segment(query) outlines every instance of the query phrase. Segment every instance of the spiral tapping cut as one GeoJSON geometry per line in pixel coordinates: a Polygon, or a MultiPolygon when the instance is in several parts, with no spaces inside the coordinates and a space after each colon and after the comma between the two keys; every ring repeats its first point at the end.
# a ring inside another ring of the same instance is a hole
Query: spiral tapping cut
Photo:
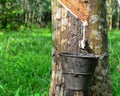
{"type": "Polygon", "coordinates": [[[82,24],[83,22],[83,31],[82,29],[83,34],[83,38],[80,43],[81,44],[81,48],[84,49],[85,47],[85,43],[86,45],[85,40],[85,36],[86,26],[88,25],[87,21],[83,21],[82,24]]]}

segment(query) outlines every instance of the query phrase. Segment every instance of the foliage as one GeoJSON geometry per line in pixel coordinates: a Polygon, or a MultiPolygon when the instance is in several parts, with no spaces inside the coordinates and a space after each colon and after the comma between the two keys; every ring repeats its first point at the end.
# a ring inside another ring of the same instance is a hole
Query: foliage
{"type": "Polygon", "coordinates": [[[109,33],[109,43],[110,57],[109,59],[110,63],[110,74],[112,82],[112,89],[113,95],[111,96],[120,96],[120,90],[119,92],[120,88],[120,52],[119,47],[120,49],[120,36],[119,38],[120,34],[120,30],[114,30],[110,32],[109,33]]]}
{"type": "Polygon", "coordinates": [[[22,9],[21,11],[19,7],[20,7],[20,4],[15,0],[0,0],[0,19],[1,23],[0,24],[0,28],[12,28],[17,26],[18,24],[19,26],[19,22],[14,22],[16,21],[12,19],[16,19],[15,18],[18,14],[22,13],[22,9]]]}
{"type": "Polygon", "coordinates": [[[0,28],[2,28],[15,29],[19,27],[23,24],[28,25],[26,26],[30,25],[29,26],[33,24],[43,25],[42,22],[46,24],[47,23],[51,20],[51,10],[50,12],[51,8],[50,6],[51,2],[50,4],[51,1],[49,0],[43,0],[45,1],[41,0],[0,0],[0,28]]]}
{"type": "Polygon", "coordinates": [[[42,17],[42,20],[46,22],[48,22],[45,20],[50,20],[51,15],[50,17],[51,13],[51,0],[43,0],[45,1],[41,0],[33,0],[35,1],[31,0],[28,0],[28,1],[31,6],[30,10],[34,12],[35,13],[37,17],[42,17]]]}
{"type": "Polygon", "coordinates": [[[0,96],[47,96],[48,94],[48,90],[50,83],[50,73],[51,67],[50,69],[51,59],[51,33],[49,29],[45,29],[33,28],[32,29],[28,29],[17,32],[13,31],[7,32],[7,30],[4,32],[0,32],[0,96]]]}

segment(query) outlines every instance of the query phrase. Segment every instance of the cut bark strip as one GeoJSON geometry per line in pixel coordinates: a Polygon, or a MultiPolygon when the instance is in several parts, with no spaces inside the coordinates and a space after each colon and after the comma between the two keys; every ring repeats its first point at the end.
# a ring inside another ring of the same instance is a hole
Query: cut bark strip
{"type": "Polygon", "coordinates": [[[87,6],[85,2],[81,2],[78,0],[58,0],[59,3],[64,7],[72,14],[77,18],[78,18],[83,22],[87,21],[89,14],[88,9],[87,11],[87,6]]]}

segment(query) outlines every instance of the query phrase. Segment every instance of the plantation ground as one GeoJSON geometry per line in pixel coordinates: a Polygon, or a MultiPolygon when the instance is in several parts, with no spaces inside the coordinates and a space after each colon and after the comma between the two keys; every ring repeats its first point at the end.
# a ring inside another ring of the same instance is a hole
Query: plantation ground
{"type": "MultiPolygon", "coordinates": [[[[48,90],[50,85],[51,59],[51,45],[52,47],[51,38],[51,32],[48,28],[44,29],[33,28],[32,30],[30,29],[23,30],[18,32],[13,31],[8,31],[0,32],[0,96],[48,96],[48,90]]],[[[120,31],[115,30],[111,32],[109,32],[109,43],[110,59],[109,57],[110,65],[110,74],[112,82],[112,84],[113,96],[120,96],[120,90],[119,92],[120,86],[120,49],[119,51],[120,45],[120,31]]]]}
{"type": "Polygon", "coordinates": [[[112,88],[113,96],[120,96],[120,90],[119,92],[120,88],[120,30],[118,31],[119,30],[116,30],[109,32],[109,36],[108,34],[109,40],[109,48],[110,54],[109,58],[110,68],[110,73],[112,84],[112,88]]]}
{"type": "Polygon", "coordinates": [[[50,80],[50,76],[51,52],[51,33],[49,29],[33,29],[31,30],[25,30],[18,32],[0,32],[0,96],[47,96],[48,92],[49,84],[50,80]]]}

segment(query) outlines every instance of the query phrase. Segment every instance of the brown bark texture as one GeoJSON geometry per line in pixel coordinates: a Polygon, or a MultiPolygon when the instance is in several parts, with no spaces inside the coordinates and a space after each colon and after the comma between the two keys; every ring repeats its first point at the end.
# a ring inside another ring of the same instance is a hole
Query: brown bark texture
{"type": "MultiPolygon", "coordinates": [[[[86,46],[84,50],[83,49],[82,50],[79,42],[82,40],[82,35],[83,35],[82,31],[83,27],[81,20],[77,18],[67,10],[56,0],[52,0],[52,28],[53,32],[52,37],[53,44],[52,53],[52,70],[51,85],[50,89],[49,96],[112,96],[111,91],[111,86],[109,72],[108,52],[108,41],[107,32],[106,15],[105,0],[88,0],[87,4],[86,2],[86,7],[89,12],[89,17],[87,21],[88,23],[88,25],[85,30],[86,32],[86,36],[85,40],[86,42],[86,46]],[[61,59],[59,54],[63,52],[76,52],[80,53],[84,52],[88,53],[92,53],[96,54],[101,55],[99,61],[95,70],[94,76],[92,78],[88,91],[73,90],[67,89],[64,82],[64,78],[61,63],[61,59]]],[[[83,1],[85,0],[80,0],[83,1]]]]}

